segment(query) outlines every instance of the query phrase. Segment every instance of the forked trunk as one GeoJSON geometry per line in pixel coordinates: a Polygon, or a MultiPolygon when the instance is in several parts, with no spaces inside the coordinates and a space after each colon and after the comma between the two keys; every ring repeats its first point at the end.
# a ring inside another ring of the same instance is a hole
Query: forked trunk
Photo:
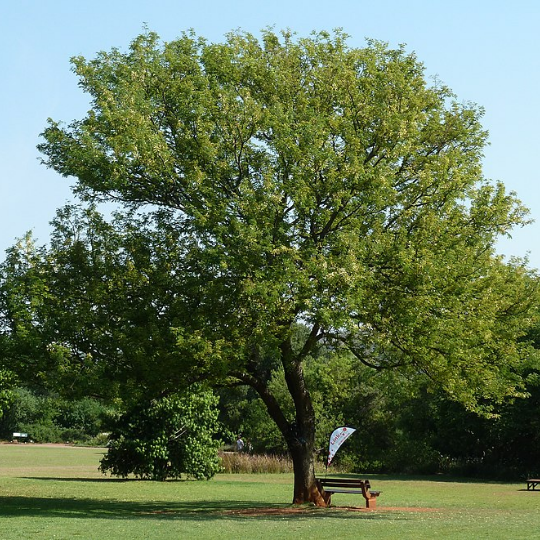
{"type": "MultiPolygon", "coordinates": [[[[304,356],[301,352],[295,359],[292,350],[291,338],[282,343],[282,360],[286,382],[295,406],[295,422],[289,425],[285,437],[293,461],[294,479],[294,487],[293,504],[313,503],[318,506],[327,506],[319,489],[316,481],[314,464],[315,454],[315,413],[309,392],[306,385],[300,359],[304,356]]],[[[319,326],[315,325],[302,350],[306,354],[310,351],[316,341],[319,326]]]]}
{"type": "Polygon", "coordinates": [[[234,373],[236,377],[256,390],[265,404],[270,415],[284,436],[293,462],[294,478],[294,485],[293,504],[313,503],[318,506],[327,506],[315,477],[315,414],[309,392],[306,387],[300,359],[307,355],[314,345],[318,334],[318,326],[315,326],[298,357],[294,358],[290,337],[281,344],[282,360],[286,384],[295,406],[295,422],[289,422],[275,397],[269,390],[266,382],[244,372],[234,373]]]}

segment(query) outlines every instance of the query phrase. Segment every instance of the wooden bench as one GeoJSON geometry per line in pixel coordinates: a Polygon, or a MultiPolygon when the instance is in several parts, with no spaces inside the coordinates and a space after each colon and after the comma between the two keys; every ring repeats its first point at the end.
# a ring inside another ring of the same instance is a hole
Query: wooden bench
{"type": "Polygon", "coordinates": [[[527,490],[536,490],[536,488],[540,483],[540,479],[527,479],[527,490]]]}
{"type": "Polygon", "coordinates": [[[17,441],[18,442],[22,441],[26,442],[28,439],[28,433],[14,432],[12,436],[13,437],[13,441],[17,441]]]}
{"type": "Polygon", "coordinates": [[[372,491],[369,480],[326,478],[318,478],[317,481],[319,488],[327,505],[330,505],[332,493],[347,493],[362,494],[366,501],[366,508],[372,509],[376,508],[376,498],[380,495],[381,491],[372,491]]]}

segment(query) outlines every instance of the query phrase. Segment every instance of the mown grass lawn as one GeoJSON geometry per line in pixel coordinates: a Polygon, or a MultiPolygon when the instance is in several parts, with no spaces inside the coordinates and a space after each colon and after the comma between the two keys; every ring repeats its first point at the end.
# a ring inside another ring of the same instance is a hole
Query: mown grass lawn
{"type": "Polygon", "coordinates": [[[372,487],[383,491],[376,511],[354,510],[349,507],[363,508],[362,496],[334,494],[334,507],[327,509],[303,507],[300,512],[291,513],[292,476],[288,474],[256,475],[220,475],[207,482],[179,481],[161,483],[157,482],[112,479],[101,475],[96,468],[103,451],[86,448],[50,447],[21,445],[0,445],[0,538],[5,539],[160,539],[183,538],[222,539],[236,538],[257,539],[351,538],[392,539],[528,539],[540,537],[540,492],[526,492],[525,483],[515,484],[459,481],[436,477],[416,478],[371,476],[372,487]]]}

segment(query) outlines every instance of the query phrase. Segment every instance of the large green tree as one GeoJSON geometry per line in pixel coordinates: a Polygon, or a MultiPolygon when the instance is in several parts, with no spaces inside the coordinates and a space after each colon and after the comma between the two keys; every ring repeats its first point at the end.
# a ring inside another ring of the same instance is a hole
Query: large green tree
{"type": "MultiPolygon", "coordinates": [[[[392,367],[429,380],[472,409],[517,392],[520,383],[514,371],[525,351],[516,339],[529,325],[529,310],[536,292],[522,263],[505,264],[493,251],[496,239],[524,221],[525,210],[502,185],[485,182],[480,165],[486,136],[480,124],[482,111],[472,104],[459,104],[445,85],[427,83],[422,65],[413,54],[371,40],[364,49],[351,47],[342,33],[321,33],[305,38],[265,31],[260,39],[245,33],[231,33],[223,43],[212,44],[189,33],[165,45],[151,32],[137,37],[125,53],[115,49],[90,60],[73,58],[74,69],[93,101],[87,116],[66,126],[50,120],[40,147],[48,166],[76,181],[75,191],[85,200],[114,201],[128,212],[125,222],[137,223],[135,212],[143,216],[145,227],[130,227],[131,239],[146,230],[147,240],[139,242],[145,265],[137,267],[135,254],[121,260],[127,277],[114,270],[122,297],[115,310],[115,291],[101,309],[88,309],[88,315],[109,312],[111,337],[120,336],[110,360],[142,384],[149,380],[166,392],[183,380],[207,379],[217,384],[245,384],[256,390],[285,439],[294,463],[294,502],[324,504],[314,478],[315,413],[303,369],[304,361],[322,344],[349,349],[360,362],[376,370],[392,367]],[[284,404],[269,383],[278,366],[289,395],[284,404]],[[294,335],[298,322],[308,329],[301,340],[294,335]]],[[[105,268],[94,252],[100,246],[89,235],[84,243],[72,238],[71,246],[83,247],[83,263],[105,268]]],[[[94,355],[104,337],[95,336],[94,355]]]]}

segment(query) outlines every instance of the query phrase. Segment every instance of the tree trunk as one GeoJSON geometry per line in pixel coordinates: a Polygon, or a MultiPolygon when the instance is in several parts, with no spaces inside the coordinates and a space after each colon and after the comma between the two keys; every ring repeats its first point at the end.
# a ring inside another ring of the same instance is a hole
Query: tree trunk
{"type": "MultiPolygon", "coordinates": [[[[299,358],[294,358],[290,338],[282,343],[281,347],[283,368],[287,386],[294,403],[295,411],[295,422],[289,422],[276,399],[269,390],[266,381],[245,372],[235,372],[234,376],[252,387],[259,395],[265,404],[270,415],[280,430],[286,441],[293,462],[294,484],[293,504],[313,503],[318,506],[327,506],[323,496],[323,492],[318,487],[315,475],[315,414],[310,395],[305,383],[301,362],[299,358]]],[[[306,344],[300,358],[308,353],[310,349],[306,344]]],[[[311,335],[318,333],[316,327],[311,335]]]]}
{"type": "Polygon", "coordinates": [[[289,425],[287,433],[284,433],[293,463],[294,477],[294,487],[293,504],[313,503],[318,506],[327,506],[318,487],[315,476],[315,415],[310,394],[305,383],[302,365],[298,358],[293,358],[291,342],[289,338],[282,345],[282,358],[287,386],[295,406],[295,422],[289,425]]]}
{"type": "Polygon", "coordinates": [[[310,433],[304,433],[305,437],[299,436],[299,434],[290,434],[287,440],[293,463],[294,479],[294,485],[293,504],[297,504],[312,503],[318,506],[327,506],[327,505],[317,484],[315,475],[314,432],[310,433]]]}

